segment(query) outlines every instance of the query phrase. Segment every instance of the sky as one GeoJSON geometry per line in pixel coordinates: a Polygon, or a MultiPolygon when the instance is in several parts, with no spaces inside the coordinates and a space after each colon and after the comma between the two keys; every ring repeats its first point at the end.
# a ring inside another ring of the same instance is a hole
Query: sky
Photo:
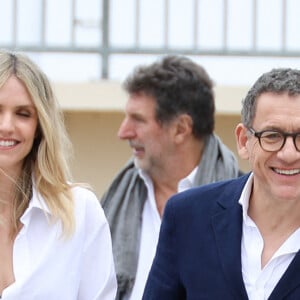
{"type": "MultiPolygon", "coordinates": [[[[168,38],[168,46],[176,48],[184,48],[196,46],[202,49],[219,50],[223,45],[224,20],[223,13],[225,1],[221,0],[149,0],[110,0],[111,18],[109,26],[111,45],[117,47],[133,47],[137,42],[140,47],[161,47],[165,42],[165,3],[168,3],[169,19],[167,24],[168,38]],[[139,19],[136,18],[136,3],[139,3],[139,19]],[[137,34],[135,29],[138,22],[140,30],[137,34]],[[195,2],[199,3],[195,11],[195,2]],[[197,27],[192,26],[197,20],[197,27]]],[[[43,22],[45,25],[45,44],[52,46],[71,46],[71,0],[46,0],[46,13],[45,18],[41,18],[42,0],[23,0],[18,2],[17,18],[18,22],[15,26],[17,30],[17,45],[21,49],[22,45],[38,45],[41,41],[43,22]]],[[[204,66],[218,85],[249,85],[262,73],[276,67],[289,67],[300,68],[300,58],[256,57],[241,57],[193,56],[192,58],[204,66]]],[[[100,79],[101,60],[97,54],[53,54],[28,53],[40,65],[53,81],[95,81],[100,79]]],[[[282,49],[282,0],[257,0],[256,45],[257,49],[262,50],[276,51],[282,49]]],[[[227,40],[227,49],[232,50],[249,50],[253,45],[253,0],[227,0],[228,5],[227,40]]],[[[102,13],[100,0],[77,0],[75,9],[76,25],[74,33],[75,45],[93,47],[101,44],[101,21],[102,13]]],[[[137,65],[150,63],[157,59],[158,55],[112,55],[109,63],[111,80],[122,81],[132,70],[137,65]]],[[[299,33],[300,23],[300,0],[286,0],[286,24],[287,32],[285,36],[286,48],[293,51],[300,51],[300,37],[299,33]]],[[[2,1],[0,3],[0,46],[11,43],[13,35],[13,0],[2,1]]]]}

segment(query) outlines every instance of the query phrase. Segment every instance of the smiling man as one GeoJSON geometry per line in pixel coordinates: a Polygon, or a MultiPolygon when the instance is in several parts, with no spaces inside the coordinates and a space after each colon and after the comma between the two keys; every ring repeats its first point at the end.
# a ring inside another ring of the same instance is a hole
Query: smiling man
{"type": "Polygon", "coordinates": [[[238,176],[238,167],[236,159],[233,154],[214,133],[214,116],[215,108],[213,88],[213,83],[204,68],[184,56],[167,56],[148,66],[140,66],[125,80],[124,87],[129,96],[125,109],[125,117],[119,129],[118,136],[122,139],[128,141],[133,153],[133,158],[117,176],[102,199],[104,210],[109,221],[112,234],[114,255],[118,281],[118,294],[117,299],[127,299],[134,300],[141,299],[147,277],[155,253],[162,216],[167,200],[174,194],[199,185],[225,179],[233,178],[238,176]]]}
{"type": "Polygon", "coordinates": [[[242,121],[236,128],[236,136],[239,155],[244,159],[249,161],[252,170],[249,174],[236,179],[197,188],[172,197],[166,205],[157,251],[143,296],[144,300],[159,299],[174,300],[192,299],[283,300],[300,299],[300,124],[300,71],[292,69],[274,69],[260,77],[249,91],[243,102],[242,121]]]}

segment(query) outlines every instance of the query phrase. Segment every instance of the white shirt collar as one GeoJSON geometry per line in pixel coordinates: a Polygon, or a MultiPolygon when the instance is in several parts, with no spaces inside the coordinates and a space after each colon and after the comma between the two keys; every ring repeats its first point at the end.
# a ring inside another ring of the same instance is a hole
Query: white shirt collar
{"type": "Polygon", "coordinates": [[[181,192],[189,189],[193,187],[193,185],[197,171],[198,171],[198,165],[197,165],[188,176],[180,180],[178,184],[178,192],[181,192]]]}
{"type": "MultiPolygon", "coordinates": [[[[179,181],[177,190],[180,192],[184,191],[192,187],[193,187],[193,185],[198,168],[198,164],[187,176],[179,181]]],[[[152,185],[152,181],[149,175],[144,171],[140,169],[139,170],[139,174],[141,178],[142,178],[148,189],[151,181],[151,187],[152,185]]]]}
{"type": "Polygon", "coordinates": [[[51,212],[44,199],[38,192],[36,188],[34,183],[33,182],[32,191],[32,197],[30,200],[28,207],[25,211],[20,220],[23,224],[26,224],[29,219],[31,213],[34,208],[38,209],[43,212],[47,214],[51,215],[51,212]]]}
{"type": "Polygon", "coordinates": [[[242,206],[243,216],[243,220],[247,225],[251,225],[253,222],[249,217],[248,215],[249,201],[252,189],[253,179],[253,173],[251,173],[243,189],[239,200],[239,204],[242,206]]]}

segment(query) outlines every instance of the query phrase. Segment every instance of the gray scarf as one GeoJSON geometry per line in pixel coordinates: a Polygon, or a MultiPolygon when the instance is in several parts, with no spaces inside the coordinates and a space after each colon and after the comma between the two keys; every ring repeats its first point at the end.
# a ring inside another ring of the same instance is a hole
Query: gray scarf
{"type": "MultiPolygon", "coordinates": [[[[108,190],[101,199],[102,204],[111,229],[114,257],[118,283],[118,293],[116,299],[120,300],[132,289],[136,274],[140,241],[140,232],[143,208],[147,195],[147,190],[145,184],[138,174],[138,170],[134,165],[132,158],[117,175],[108,190]]],[[[195,178],[194,186],[197,186],[221,180],[233,178],[237,177],[239,172],[237,160],[233,154],[220,140],[216,135],[211,135],[206,138],[204,151],[195,178]]]]}

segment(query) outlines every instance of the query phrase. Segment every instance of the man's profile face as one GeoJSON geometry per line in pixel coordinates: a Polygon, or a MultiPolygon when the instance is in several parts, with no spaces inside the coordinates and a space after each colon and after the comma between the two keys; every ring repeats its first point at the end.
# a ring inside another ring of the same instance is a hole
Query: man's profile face
{"type": "Polygon", "coordinates": [[[128,140],[130,147],[132,148],[136,166],[149,173],[151,173],[153,168],[158,167],[163,167],[164,162],[164,158],[170,150],[171,143],[168,126],[163,126],[155,119],[156,100],[151,96],[141,93],[137,93],[129,96],[125,109],[125,117],[119,128],[118,135],[120,139],[128,140]]]}

